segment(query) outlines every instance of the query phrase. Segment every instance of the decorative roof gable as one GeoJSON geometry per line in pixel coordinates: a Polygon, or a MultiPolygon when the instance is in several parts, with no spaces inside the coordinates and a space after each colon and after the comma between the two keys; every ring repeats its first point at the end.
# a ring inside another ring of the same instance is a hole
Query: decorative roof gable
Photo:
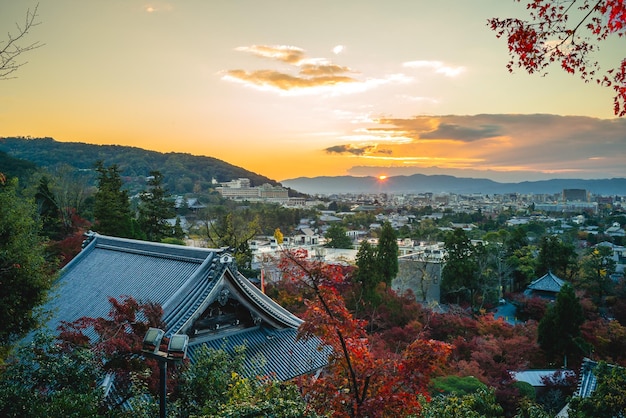
{"type": "Polygon", "coordinates": [[[526,290],[558,293],[561,289],[561,288],[565,283],[565,281],[559,278],[550,271],[548,273],[532,282],[530,284],[526,290]]]}
{"type": "Polygon", "coordinates": [[[286,379],[324,367],[327,353],[318,351],[319,340],[303,341],[297,339],[297,329],[302,321],[264,294],[237,271],[232,256],[223,250],[194,248],[111,237],[93,234],[80,254],[63,269],[50,302],[45,307],[52,315],[46,327],[54,331],[62,321],[70,322],[84,316],[95,317],[106,317],[110,310],[109,297],[131,296],[140,302],[152,302],[160,304],[164,311],[163,321],[167,324],[166,335],[185,332],[191,337],[190,345],[192,352],[202,345],[215,348],[222,344],[226,348],[240,345],[244,341],[255,344],[249,352],[256,356],[265,356],[266,374],[286,379]],[[306,357],[306,362],[290,368],[285,367],[286,362],[292,363],[306,357]]]}

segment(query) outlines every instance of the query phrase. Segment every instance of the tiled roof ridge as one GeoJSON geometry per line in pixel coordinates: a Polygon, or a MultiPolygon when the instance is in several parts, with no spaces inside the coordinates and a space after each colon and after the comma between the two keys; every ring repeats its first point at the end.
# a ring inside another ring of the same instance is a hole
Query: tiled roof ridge
{"type": "Polygon", "coordinates": [[[253,285],[243,275],[239,274],[232,274],[236,282],[237,282],[244,293],[260,306],[263,307],[266,312],[271,314],[282,322],[297,329],[304,321],[276,303],[270,298],[253,285]]]}
{"type": "Polygon", "coordinates": [[[591,371],[597,366],[597,362],[586,357],[585,357],[582,362],[578,385],[577,386],[576,395],[582,397],[588,397],[595,389],[597,384],[597,380],[595,376],[591,371]]]}
{"type": "Polygon", "coordinates": [[[168,313],[164,314],[163,320],[167,324],[168,334],[179,332],[189,318],[195,314],[198,308],[207,297],[217,280],[207,280],[208,277],[212,277],[211,270],[215,269],[215,264],[216,257],[211,257],[206,259],[189,280],[188,285],[180,288],[172,298],[171,302],[164,306],[164,310],[168,310],[170,304],[174,306],[168,313]],[[192,310],[189,309],[195,305],[199,305],[192,310]]]}
{"type": "Polygon", "coordinates": [[[217,257],[213,257],[209,262],[207,266],[205,266],[198,271],[196,273],[200,279],[199,281],[200,285],[194,288],[202,290],[199,292],[195,292],[195,298],[186,300],[185,307],[187,308],[184,315],[177,319],[176,323],[169,326],[168,334],[179,332],[187,326],[193,318],[206,309],[211,293],[215,291],[217,283],[220,281],[226,268],[226,266],[220,262],[217,257]],[[208,276],[214,278],[211,280],[206,280],[208,276]]]}
{"type": "Polygon", "coordinates": [[[531,282],[528,286],[529,289],[540,290],[545,290],[558,291],[566,282],[562,279],[555,275],[552,271],[548,271],[547,273],[531,282]]]}
{"type": "Polygon", "coordinates": [[[161,258],[170,259],[180,261],[188,262],[201,263],[205,260],[197,257],[189,257],[178,255],[146,250],[141,250],[136,248],[115,246],[96,242],[96,247],[112,251],[117,251],[134,254],[147,256],[161,258]]]}

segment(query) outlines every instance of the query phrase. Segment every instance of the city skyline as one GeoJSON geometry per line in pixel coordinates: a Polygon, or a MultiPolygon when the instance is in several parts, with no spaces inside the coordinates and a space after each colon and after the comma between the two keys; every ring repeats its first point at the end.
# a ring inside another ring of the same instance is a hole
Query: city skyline
{"type": "MultiPolygon", "coordinates": [[[[280,181],[303,176],[446,174],[506,181],[540,180],[554,178],[601,178],[626,177],[626,120],[613,117],[612,90],[588,83],[553,66],[546,77],[507,72],[507,44],[487,27],[489,17],[524,17],[524,5],[512,1],[486,0],[478,4],[456,0],[429,2],[324,1],[309,4],[286,1],[253,2],[160,1],[82,2],[42,0],[38,6],[39,22],[27,39],[46,44],[25,56],[16,78],[0,81],[0,136],[54,137],[57,141],[128,145],[163,152],[181,152],[214,157],[280,181]]],[[[10,32],[34,4],[2,0],[0,27],[10,32]]],[[[602,48],[600,58],[617,62],[622,40],[613,40],[602,48]]]]}

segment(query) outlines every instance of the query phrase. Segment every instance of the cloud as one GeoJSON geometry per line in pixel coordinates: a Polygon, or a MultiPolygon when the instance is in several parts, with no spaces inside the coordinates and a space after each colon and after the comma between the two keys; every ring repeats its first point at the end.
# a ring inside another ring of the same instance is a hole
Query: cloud
{"type": "Polygon", "coordinates": [[[324,76],[337,75],[351,72],[351,70],[347,67],[325,62],[318,63],[306,63],[302,65],[301,64],[300,75],[307,76],[324,76]]]}
{"type": "Polygon", "coordinates": [[[352,140],[348,134],[340,138],[348,143],[341,146],[344,150],[359,149],[360,153],[352,153],[372,167],[400,167],[413,170],[460,170],[473,173],[517,173],[522,176],[526,173],[540,173],[548,178],[561,177],[598,178],[625,177],[624,166],[626,159],[626,119],[600,119],[588,117],[547,115],[495,115],[456,116],[419,116],[405,119],[395,118],[378,119],[378,126],[354,130],[352,140]],[[375,142],[376,146],[363,146],[363,138],[367,138],[368,145],[375,142]]]}
{"type": "Polygon", "coordinates": [[[477,127],[469,126],[464,126],[457,124],[441,123],[435,131],[423,133],[419,138],[426,139],[441,139],[441,138],[458,140],[468,142],[493,137],[501,135],[499,127],[494,125],[482,125],[477,127]]]}
{"type": "Polygon", "coordinates": [[[330,154],[334,153],[339,154],[344,154],[346,153],[359,156],[363,155],[369,150],[373,148],[372,146],[359,147],[354,145],[339,145],[335,146],[332,146],[325,149],[326,152],[330,154]]]}
{"type": "Polygon", "coordinates": [[[337,55],[343,52],[345,48],[343,45],[336,45],[332,50],[335,55],[337,55]]]}
{"type": "Polygon", "coordinates": [[[225,77],[231,78],[242,83],[259,87],[265,87],[274,88],[282,90],[303,89],[314,87],[327,86],[342,83],[347,83],[356,82],[352,78],[344,76],[320,75],[313,77],[303,77],[295,76],[280,72],[271,70],[260,70],[251,72],[247,72],[242,70],[232,70],[226,72],[225,77]]]}
{"type": "Polygon", "coordinates": [[[305,57],[304,50],[295,46],[279,45],[270,46],[268,45],[255,45],[248,47],[238,47],[234,49],[237,51],[250,52],[259,57],[270,58],[283,62],[291,64],[299,64],[305,57]]]}
{"type": "Polygon", "coordinates": [[[423,68],[432,70],[438,74],[442,74],[448,77],[455,77],[466,71],[465,67],[461,66],[453,67],[446,65],[440,61],[433,61],[417,60],[403,63],[403,66],[407,68],[423,69],[423,68]]]}
{"type": "MultiPolygon", "coordinates": [[[[342,94],[356,93],[375,88],[382,85],[392,83],[405,83],[410,79],[402,74],[393,74],[380,78],[357,78],[358,72],[324,58],[314,58],[308,57],[303,49],[294,46],[278,45],[255,45],[244,47],[237,47],[237,51],[252,53],[256,56],[273,60],[281,64],[288,64],[288,68],[274,69],[263,69],[250,71],[241,69],[222,71],[222,80],[236,82],[261,90],[273,90],[284,94],[288,92],[292,94],[315,94],[319,93],[342,94]]],[[[334,51],[339,51],[337,46],[334,51]]]]}

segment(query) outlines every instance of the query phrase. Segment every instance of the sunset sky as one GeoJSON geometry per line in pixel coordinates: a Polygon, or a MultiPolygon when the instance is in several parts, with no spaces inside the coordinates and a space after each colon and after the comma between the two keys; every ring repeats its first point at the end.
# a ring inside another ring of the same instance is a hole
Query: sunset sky
{"type": "MultiPolygon", "coordinates": [[[[181,152],[215,157],[279,181],[302,176],[444,174],[515,182],[552,178],[599,178],[626,177],[626,119],[613,116],[613,91],[568,75],[555,66],[546,77],[507,72],[507,44],[486,26],[489,17],[524,17],[525,6],[512,0],[388,0],[320,0],[307,2],[295,0],[187,0],[147,2],[131,0],[39,0],[39,24],[27,38],[45,45],[23,57],[27,62],[16,74],[17,78],[0,81],[0,136],[52,137],[57,140],[134,146],[164,152],[181,152]]],[[[37,3],[23,0],[0,0],[0,43],[37,3]]],[[[624,56],[626,39],[614,39],[602,48],[599,58],[606,67],[616,65],[624,56]]]]}

